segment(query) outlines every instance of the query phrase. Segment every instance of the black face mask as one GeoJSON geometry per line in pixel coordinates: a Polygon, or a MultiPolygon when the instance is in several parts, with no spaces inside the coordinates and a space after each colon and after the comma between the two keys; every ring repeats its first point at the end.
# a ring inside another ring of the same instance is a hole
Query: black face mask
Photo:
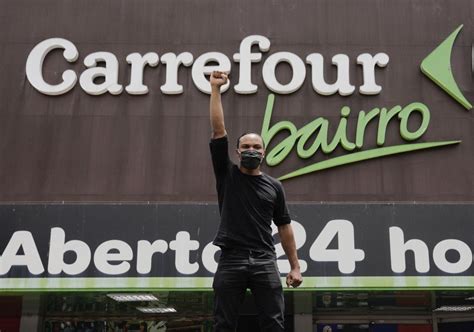
{"type": "Polygon", "coordinates": [[[263,154],[255,150],[246,150],[242,152],[241,153],[241,166],[247,169],[252,170],[256,169],[261,163],[263,159],[263,154]]]}

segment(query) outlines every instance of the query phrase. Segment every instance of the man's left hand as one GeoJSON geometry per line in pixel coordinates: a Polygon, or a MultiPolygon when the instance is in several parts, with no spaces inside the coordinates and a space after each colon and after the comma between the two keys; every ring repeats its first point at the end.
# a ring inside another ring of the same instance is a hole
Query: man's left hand
{"type": "Polygon", "coordinates": [[[302,283],[303,279],[299,269],[292,269],[286,278],[286,283],[289,288],[290,286],[294,288],[298,287],[302,283]]]}

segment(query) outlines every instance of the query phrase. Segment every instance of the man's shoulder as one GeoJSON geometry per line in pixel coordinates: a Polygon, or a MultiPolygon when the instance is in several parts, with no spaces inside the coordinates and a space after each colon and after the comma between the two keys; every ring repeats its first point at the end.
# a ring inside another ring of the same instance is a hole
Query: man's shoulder
{"type": "Polygon", "coordinates": [[[262,176],[269,182],[273,185],[278,188],[283,188],[281,181],[265,173],[262,173],[262,176]]]}

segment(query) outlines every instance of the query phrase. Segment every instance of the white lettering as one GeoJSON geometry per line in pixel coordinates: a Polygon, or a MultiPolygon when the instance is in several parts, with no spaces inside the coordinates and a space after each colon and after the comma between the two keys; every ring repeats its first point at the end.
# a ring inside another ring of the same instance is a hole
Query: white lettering
{"type": "Polygon", "coordinates": [[[161,58],[162,63],[166,64],[166,83],[159,88],[165,94],[179,94],[183,93],[183,86],[178,83],[178,69],[181,64],[188,67],[193,63],[193,55],[187,51],[176,56],[174,53],[168,53],[164,54],[161,58]]]}
{"type": "Polygon", "coordinates": [[[211,242],[204,247],[204,248],[202,252],[202,262],[204,266],[209,272],[214,273],[217,271],[218,264],[215,259],[215,255],[219,250],[220,252],[220,248],[216,246],[211,242]]]}
{"type": "MultiPolygon", "coordinates": [[[[303,226],[299,222],[292,220],[291,225],[293,230],[296,248],[298,250],[305,244],[306,240],[306,232],[303,226]]],[[[275,249],[279,271],[282,273],[290,273],[291,269],[288,259],[277,259],[285,255],[285,253],[281,242],[275,245],[275,249]]],[[[307,264],[305,260],[299,259],[299,263],[301,272],[302,273],[306,272],[307,268],[307,264]]],[[[276,225],[272,222],[272,235],[278,234],[278,229],[276,225]]]]}
{"type": "Polygon", "coordinates": [[[351,94],[356,90],[354,86],[350,84],[349,75],[349,57],[344,54],[338,54],[332,57],[332,64],[337,66],[337,79],[335,83],[331,84],[327,84],[324,79],[324,60],[322,55],[318,53],[314,53],[307,56],[306,61],[308,63],[312,66],[312,85],[314,90],[318,93],[324,95],[331,95],[337,92],[344,97],[351,94]]]}
{"type": "Polygon", "coordinates": [[[383,53],[379,53],[374,56],[367,53],[363,53],[357,57],[357,63],[363,65],[363,85],[359,87],[359,93],[367,95],[372,95],[379,94],[383,88],[375,83],[375,66],[384,67],[388,64],[389,58],[387,54],[383,53]]]}
{"type": "Polygon", "coordinates": [[[239,82],[234,87],[235,92],[241,94],[249,94],[256,93],[259,87],[251,82],[251,63],[256,63],[261,61],[262,55],[261,53],[252,53],[251,51],[252,45],[257,44],[260,51],[265,52],[269,50],[270,46],[270,40],[264,36],[256,35],[252,35],[245,38],[241,41],[239,53],[234,54],[233,58],[235,62],[239,62],[239,82]]]}
{"type": "Polygon", "coordinates": [[[295,54],[288,52],[278,52],[273,54],[265,61],[262,72],[263,78],[266,85],[271,91],[281,94],[289,94],[294,92],[302,86],[306,75],[306,70],[304,62],[295,54]],[[281,62],[287,62],[291,66],[293,74],[289,83],[283,85],[276,80],[276,67],[281,62]]]}
{"type": "Polygon", "coordinates": [[[414,253],[415,267],[417,272],[424,273],[428,272],[430,268],[429,255],[429,251],[427,245],[422,240],[416,239],[412,239],[405,242],[403,230],[398,227],[389,227],[390,244],[391,266],[393,272],[398,273],[403,273],[406,269],[406,258],[405,260],[406,251],[410,250],[414,253]]]}
{"type": "Polygon", "coordinates": [[[49,253],[48,270],[49,274],[59,274],[63,272],[69,275],[76,275],[85,271],[90,263],[91,255],[91,251],[89,247],[85,242],[78,240],[72,240],[65,242],[65,231],[59,227],[51,228],[49,253]],[[64,254],[69,251],[75,252],[76,257],[75,261],[67,265],[64,261],[64,254]]]}
{"type": "Polygon", "coordinates": [[[148,93],[148,87],[143,84],[143,72],[146,65],[148,65],[155,68],[158,64],[159,58],[157,53],[153,52],[149,52],[142,56],[141,54],[137,53],[133,53],[128,55],[126,59],[129,64],[131,64],[131,71],[130,84],[125,88],[128,93],[134,95],[139,95],[148,93]]]}
{"type": "Polygon", "coordinates": [[[473,257],[471,250],[467,244],[459,240],[453,239],[448,239],[438,243],[435,247],[433,251],[433,259],[437,267],[441,270],[448,273],[460,273],[464,272],[469,269],[472,263],[473,257]],[[446,252],[450,250],[457,251],[460,256],[458,262],[449,262],[446,258],[446,252]]]}
{"type": "Polygon", "coordinates": [[[12,236],[0,258],[0,275],[8,274],[12,266],[26,266],[31,274],[36,275],[43,273],[44,269],[38,250],[31,232],[25,231],[17,231],[12,236]],[[19,255],[18,252],[22,247],[23,249],[24,255],[19,255]]]}
{"type": "Polygon", "coordinates": [[[42,74],[43,68],[43,63],[46,56],[54,49],[64,49],[63,56],[68,62],[75,62],[79,55],[78,51],[74,44],[65,39],[59,38],[51,38],[43,41],[36,45],[30,53],[27,59],[26,66],[26,76],[31,85],[40,92],[47,95],[60,95],[66,93],[74,87],[77,81],[77,76],[73,70],[65,70],[62,75],[63,80],[60,84],[52,85],[45,82],[42,74]]]}
{"type": "Polygon", "coordinates": [[[200,265],[196,262],[192,263],[189,262],[190,256],[190,251],[199,249],[199,242],[194,240],[190,240],[190,234],[185,231],[181,231],[176,234],[176,240],[171,241],[169,244],[169,248],[175,251],[175,262],[176,268],[179,273],[186,274],[192,274],[198,271],[200,265]]]}
{"type": "Polygon", "coordinates": [[[130,267],[130,263],[126,262],[133,259],[133,253],[132,249],[126,242],[119,240],[110,240],[105,242],[104,242],[98,246],[94,254],[94,263],[97,269],[101,272],[110,275],[117,275],[125,273],[129,271],[130,267]],[[121,263],[114,265],[110,264],[109,261],[121,261],[121,263]],[[116,253],[111,253],[112,250],[119,252],[116,253]]]}
{"type": "MultiPolygon", "coordinates": [[[[192,67],[192,78],[194,83],[199,90],[204,93],[209,94],[211,93],[211,89],[210,82],[207,80],[206,75],[210,75],[213,71],[221,71],[226,73],[230,73],[231,69],[231,64],[229,58],[225,55],[221,53],[217,52],[209,52],[203,54],[197,58],[192,67]],[[217,62],[219,65],[207,65],[208,62],[217,62]]],[[[230,85],[230,79],[228,82],[221,86],[221,92],[227,91],[230,85]]]]}
{"type": "Polygon", "coordinates": [[[162,240],[155,240],[152,244],[148,241],[144,240],[139,240],[137,247],[137,272],[141,274],[147,274],[151,272],[153,254],[157,252],[161,253],[165,253],[168,249],[168,245],[166,241],[162,240]]]}
{"type": "Polygon", "coordinates": [[[114,95],[117,95],[121,93],[123,89],[122,85],[118,84],[118,72],[119,66],[118,61],[114,54],[107,52],[96,52],[88,55],[84,60],[84,65],[89,68],[82,73],[80,77],[80,85],[86,93],[93,95],[99,95],[108,92],[114,95]],[[94,80],[99,77],[104,77],[105,81],[100,84],[94,83],[94,80]],[[99,62],[105,62],[105,67],[96,67],[99,62]]]}
{"type": "MultiPolygon", "coordinates": [[[[198,57],[193,65],[193,56],[189,51],[178,54],[167,52],[161,58],[161,62],[166,65],[165,83],[160,87],[161,92],[168,95],[182,94],[185,88],[177,82],[180,65],[187,67],[192,66],[191,74],[194,85],[203,93],[210,94],[210,86],[207,76],[215,70],[231,73],[231,62],[225,54],[218,52],[207,52],[198,57]]],[[[73,70],[63,71],[61,83],[54,85],[46,83],[42,75],[44,58],[53,50],[59,48],[64,49],[63,57],[69,62],[77,61],[79,54],[74,44],[63,38],[51,38],[43,41],[34,47],[28,56],[26,64],[26,76],[33,87],[42,93],[50,95],[61,95],[74,88],[78,78],[73,70]]],[[[306,68],[303,60],[293,53],[284,51],[271,54],[263,64],[262,73],[264,83],[271,91],[281,94],[290,94],[301,88],[306,76],[306,68]],[[293,74],[289,83],[281,84],[276,78],[276,67],[282,62],[289,63],[293,74]]],[[[99,95],[108,92],[114,95],[122,94],[123,86],[118,83],[119,65],[115,55],[108,52],[96,52],[88,55],[83,61],[87,69],[79,76],[80,85],[85,92],[92,95],[99,95]],[[101,84],[94,83],[99,76],[105,80],[101,84]],[[97,65],[105,62],[105,66],[97,65]]],[[[240,43],[239,53],[233,54],[233,60],[239,64],[239,81],[234,87],[234,91],[239,94],[252,94],[258,92],[258,85],[252,82],[252,63],[262,62],[262,53],[269,51],[271,43],[267,37],[260,35],[251,35],[244,38],[240,43]],[[259,51],[251,52],[254,45],[259,51]]],[[[331,95],[337,92],[343,96],[351,95],[356,88],[350,84],[349,73],[349,57],[344,54],[337,54],[332,57],[332,62],[337,68],[337,78],[335,83],[329,85],[324,78],[324,59],[320,53],[311,53],[306,58],[306,62],[311,65],[312,86],[317,93],[323,95],[331,95]]],[[[125,89],[129,94],[136,95],[148,94],[149,88],[143,83],[145,66],[157,67],[160,60],[157,53],[149,52],[143,55],[134,51],[126,57],[126,61],[131,65],[129,85],[125,89]]],[[[370,95],[379,94],[383,87],[375,83],[375,67],[385,67],[389,61],[389,56],[384,53],[370,54],[364,53],[357,56],[357,62],[363,68],[363,84],[358,88],[361,94],[370,95]]],[[[227,91],[230,86],[230,81],[221,87],[221,92],[227,91]]]]}
{"type": "Polygon", "coordinates": [[[326,225],[316,239],[310,249],[310,256],[314,261],[327,262],[338,262],[338,267],[341,273],[353,273],[356,267],[355,263],[364,260],[365,256],[365,252],[361,249],[355,249],[355,237],[353,224],[347,220],[331,220],[326,225]],[[328,249],[330,244],[337,235],[338,247],[337,249],[328,249]]]}

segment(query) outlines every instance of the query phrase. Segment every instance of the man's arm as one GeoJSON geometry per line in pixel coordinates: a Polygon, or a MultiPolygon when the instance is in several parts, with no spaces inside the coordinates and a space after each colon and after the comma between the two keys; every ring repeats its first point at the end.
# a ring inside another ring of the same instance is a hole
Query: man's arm
{"type": "Polygon", "coordinates": [[[289,261],[291,269],[290,273],[287,275],[286,282],[287,286],[297,287],[301,284],[303,280],[301,275],[299,262],[298,260],[295,242],[293,230],[291,224],[285,224],[278,227],[278,231],[284,251],[289,261]]]}
{"type": "Polygon", "coordinates": [[[226,83],[228,79],[227,75],[224,73],[215,71],[211,74],[210,79],[211,86],[210,109],[210,119],[212,131],[212,139],[217,139],[226,136],[227,134],[225,127],[223,109],[221,99],[220,87],[226,83]]]}

